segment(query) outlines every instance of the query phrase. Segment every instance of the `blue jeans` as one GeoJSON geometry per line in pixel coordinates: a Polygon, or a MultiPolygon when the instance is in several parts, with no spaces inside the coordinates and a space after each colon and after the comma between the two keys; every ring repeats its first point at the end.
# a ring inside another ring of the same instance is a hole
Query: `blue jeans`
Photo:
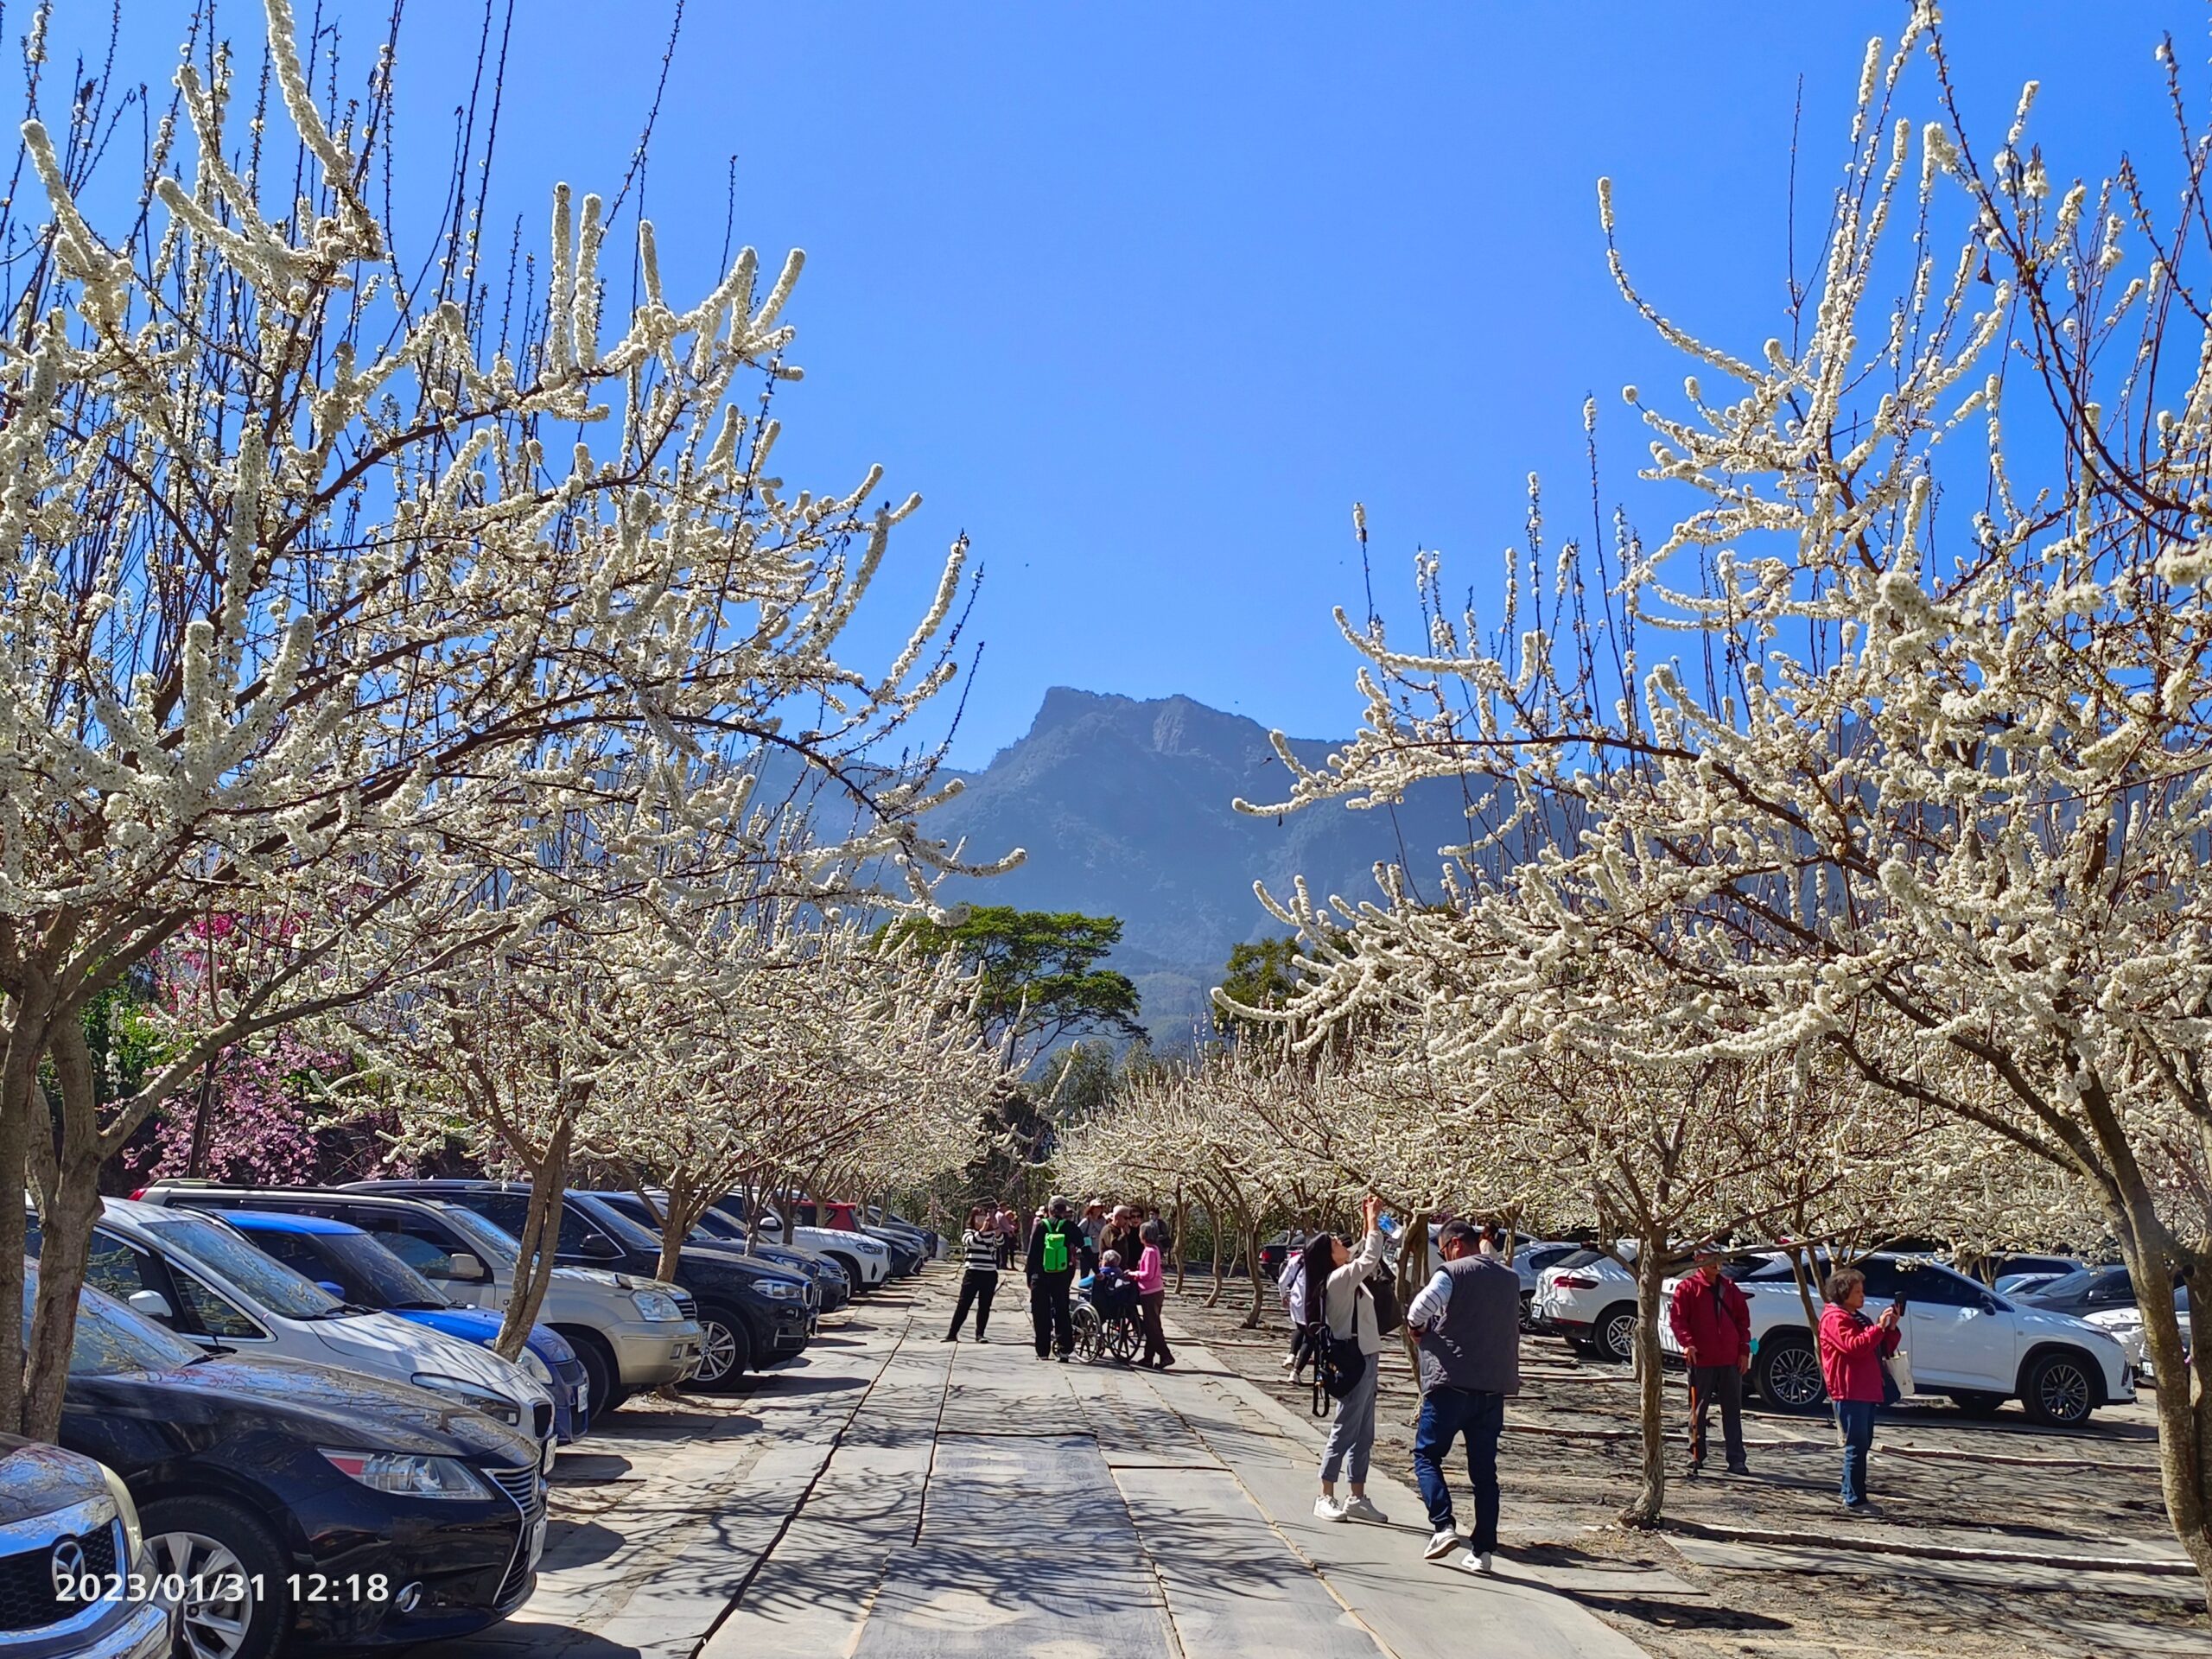
{"type": "Polygon", "coordinates": [[[1877,1403],[1872,1402],[1843,1401],[1834,1402],[1843,1446],[1841,1497],[1844,1503],[1854,1504],[1866,1500],[1867,1458],[1872,1444],[1877,1403]]]}
{"type": "Polygon", "coordinates": [[[1429,1389],[1423,1398],[1413,1451],[1414,1470],[1433,1531],[1440,1532],[1454,1529],[1454,1508],[1441,1465],[1457,1440],[1465,1434],[1477,1516],[1470,1548],[1478,1554],[1493,1551],[1497,1546],[1501,1495],[1497,1471],[1498,1446],[1503,1421],[1503,1397],[1498,1394],[1439,1385],[1429,1389]]]}

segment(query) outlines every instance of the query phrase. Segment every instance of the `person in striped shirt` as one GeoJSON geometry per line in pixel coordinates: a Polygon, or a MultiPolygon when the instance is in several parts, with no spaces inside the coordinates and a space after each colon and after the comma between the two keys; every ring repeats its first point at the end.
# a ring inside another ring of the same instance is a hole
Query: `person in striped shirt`
{"type": "Polygon", "coordinates": [[[944,1341],[957,1341],[972,1305],[976,1312],[976,1340],[987,1343],[987,1325],[999,1278],[1000,1254],[1003,1242],[994,1205],[980,1203],[970,1208],[962,1237],[965,1268],[952,1320],[944,1341]]]}

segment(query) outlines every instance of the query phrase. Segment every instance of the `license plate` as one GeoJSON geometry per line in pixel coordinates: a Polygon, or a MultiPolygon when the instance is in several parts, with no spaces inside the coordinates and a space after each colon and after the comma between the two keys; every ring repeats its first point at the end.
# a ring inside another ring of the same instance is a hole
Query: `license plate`
{"type": "Polygon", "coordinates": [[[527,1559],[530,1569],[533,1571],[537,1567],[544,1550],[548,1525],[547,1516],[541,1516],[531,1522],[527,1559]]]}

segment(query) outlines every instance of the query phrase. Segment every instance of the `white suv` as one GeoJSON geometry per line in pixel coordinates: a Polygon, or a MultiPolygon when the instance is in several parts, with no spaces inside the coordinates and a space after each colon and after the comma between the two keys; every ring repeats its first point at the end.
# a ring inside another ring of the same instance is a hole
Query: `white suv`
{"type": "MultiPolygon", "coordinates": [[[[1906,1299],[1904,1344],[1917,1394],[1947,1395],[1968,1411],[1988,1412],[2017,1397],[2032,1420],[2054,1427],[2078,1427],[2099,1407],[2134,1399],[2134,1375],[2120,1341],[2088,1321],[2014,1301],[1929,1259],[1884,1253],[1853,1262],[1866,1277],[1866,1309],[1871,1318],[1901,1293],[1906,1299]]],[[[1816,1410],[1826,1397],[1815,1349],[1788,1258],[1773,1254],[1732,1270],[1751,1313],[1754,1356],[1750,1381],[1769,1404],[1789,1412],[1816,1410]]],[[[1827,1264],[1809,1262],[1815,1316],[1822,1305],[1817,1290],[1827,1264]]],[[[1659,1334],[1666,1351],[1679,1357],[1679,1344],[1663,1316],[1659,1334]]]]}
{"type": "MultiPolygon", "coordinates": [[[[1587,1249],[1574,1250],[1537,1273],[1535,1290],[1527,1305],[1529,1326],[1540,1333],[1560,1336],[1579,1350],[1624,1363],[1630,1359],[1637,1318],[1637,1286],[1630,1271],[1607,1254],[1587,1249]]],[[[1632,1261],[1637,1251],[1633,1243],[1618,1247],[1632,1261]]]]}

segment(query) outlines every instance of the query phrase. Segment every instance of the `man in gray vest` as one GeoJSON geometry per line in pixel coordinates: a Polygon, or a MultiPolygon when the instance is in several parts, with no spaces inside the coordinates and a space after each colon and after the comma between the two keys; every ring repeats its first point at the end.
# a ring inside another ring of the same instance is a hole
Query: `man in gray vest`
{"type": "Polygon", "coordinates": [[[1432,1561],[1447,1555],[1459,1543],[1452,1503],[1442,1466],[1456,1440],[1465,1434],[1476,1510],[1474,1531],[1466,1553],[1456,1565],[1485,1574],[1491,1571],[1501,1504],[1497,1465],[1505,1399],[1519,1392],[1519,1275],[1503,1258],[1479,1253],[1480,1231],[1470,1224],[1453,1220],[1441,1229],[1438,1248],[1445,1263],[1415,1297],[1406,1313],[1406,1322],[1419,1334],[1422,1402],[1413,1451],[1414,1470],[1433,1532],[1425,1554],[1432,1561]]]}

